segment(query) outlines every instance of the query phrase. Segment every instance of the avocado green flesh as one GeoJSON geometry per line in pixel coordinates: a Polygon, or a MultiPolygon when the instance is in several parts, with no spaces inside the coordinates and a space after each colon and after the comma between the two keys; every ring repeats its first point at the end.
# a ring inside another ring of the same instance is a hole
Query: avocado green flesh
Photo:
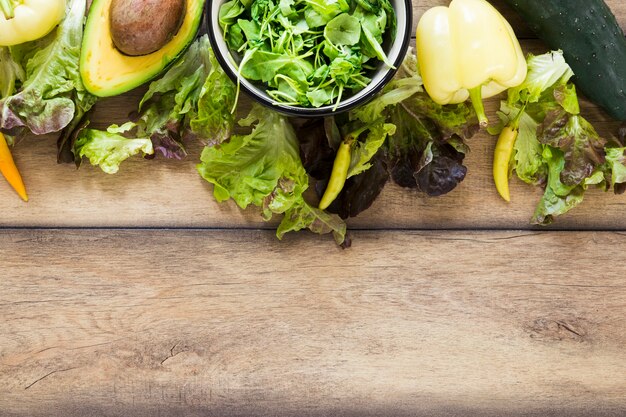
{"type": "Polygon", "coordinates": [[[109,15],[111,0],[94,0],[90,9],[85,27],[80,60],[80,72],[86,89],[91,93],[100,97],[106,97],[118,95],[133,89],[151,80],[160,74],[182,54],[195,38],[197,32],[201,22],[204,9],[204,0],[187,0],[185,16],[178,32],[170,41],[159,50],[151,54],[140,56],[129,56],[122,53],[114,46],[110,32],[109,15]]]}

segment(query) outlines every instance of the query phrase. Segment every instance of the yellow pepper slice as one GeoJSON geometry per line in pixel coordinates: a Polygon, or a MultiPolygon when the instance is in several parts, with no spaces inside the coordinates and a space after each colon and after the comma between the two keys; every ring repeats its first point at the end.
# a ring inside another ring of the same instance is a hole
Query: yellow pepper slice
{"type": "Polygon", "coordinates": [[[522,50],[511,26],[501,14],[485,0],[453,0],[448,7],[440,6],[432,8],[425,13],[419,21],[416,33],[416,43],[417,55],[425,89],[434,101],[440,104],[462,103],[470,97],[482,127],[486,126],[488,122],[481,99],[491,97],[520,84],[526,79],[527,65],[522,50]]]}
{"type": "Polygon", "coordinates": [[[49,33],[64,17],[66,9],[66,0],[0,0],[0,46],[10,46],[19,44],[38,39],[49,33]]]}

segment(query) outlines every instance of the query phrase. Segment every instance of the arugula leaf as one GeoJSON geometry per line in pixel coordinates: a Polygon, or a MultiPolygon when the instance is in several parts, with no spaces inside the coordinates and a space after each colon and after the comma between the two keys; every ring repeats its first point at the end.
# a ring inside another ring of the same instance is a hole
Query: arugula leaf
{"type": "Polygon", "coordinates": [[[354,0],[277,0],[251,0],[248,8],[238,0],[232,0],[221,5],[219,23],[229,48],[241,55],[238,71],[241,77],[264,84],[267,94],[277,103],[310,107],[319,107],[331,104],[337,105],[346,95],[355,93],[366,87],[371,80],[368,76],[377,66],[372,57],[391,66],[382,47],[384,38],[392,38],[396,23],[395,12],[387,0],[379,0],[365,5],[370,11],[364,9],[354,0]]]}
{"type": "Polygon", "coordinates": [[[305,0],[306,3],[311,6],[314,11],[319,14],[326,23],[330,22],[334,17],[341,13],[349,12],[350,6],[346,0],[337,0],[333,1],[321,0],[305,0]]]}
{"type": "Polygon", "coordinates": [[[362,32],[364,36],[364,41],[365,43],[375,55],[378,59],[385,63],[386,66],[390,68],[395,68],[393,64],[390,62],[383,49],[380,42],[372,32],[369,25],[362,24],[362,32]]]}
{"type": "Polygon", "coordinates": [[[361,25],[359,21],[356,17],[352,16],[347,13],[344,13],[337,16],[327,24],[324,30],[324,37],[330,42],[335,45],[354,45],[359,41],[361,34],[361,25]]]}

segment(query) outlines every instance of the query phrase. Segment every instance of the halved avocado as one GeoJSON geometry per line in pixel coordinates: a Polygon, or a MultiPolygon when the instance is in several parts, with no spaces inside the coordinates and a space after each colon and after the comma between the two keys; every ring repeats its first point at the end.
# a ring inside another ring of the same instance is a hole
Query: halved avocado
{"type": "Polygon", "coordinates": [[[94,0],[90,9],[85,27],[80,62],[80,72],[84,85],[89,92],[100,97],[107,97],[121,94],[151,80],[162,72],[181,55],[194,40],[202,19],[204,8],[204,0],[186,0],[186,12],[182,23],[177,33],[169,42],[156,52],[141,56],[128,56],[119,51],[115,46],[111,37],[110,24],[110,12],[111,0],[94,0]]]}

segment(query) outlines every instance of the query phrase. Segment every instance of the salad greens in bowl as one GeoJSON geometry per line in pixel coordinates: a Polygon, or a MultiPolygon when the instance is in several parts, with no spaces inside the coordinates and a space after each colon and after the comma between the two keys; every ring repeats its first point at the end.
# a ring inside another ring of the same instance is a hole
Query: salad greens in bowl
{"type": "Polygon", "coordinates": [[[219,0],[208,3],[209,35],[216,57],[226,72],[237,85],[257,101],[285,114],[307,117],[327,116],[349,110],[368,101],[390,81],[406,54],[409,45],[412,25],[412,6],[410,0],[219,0]]]}

